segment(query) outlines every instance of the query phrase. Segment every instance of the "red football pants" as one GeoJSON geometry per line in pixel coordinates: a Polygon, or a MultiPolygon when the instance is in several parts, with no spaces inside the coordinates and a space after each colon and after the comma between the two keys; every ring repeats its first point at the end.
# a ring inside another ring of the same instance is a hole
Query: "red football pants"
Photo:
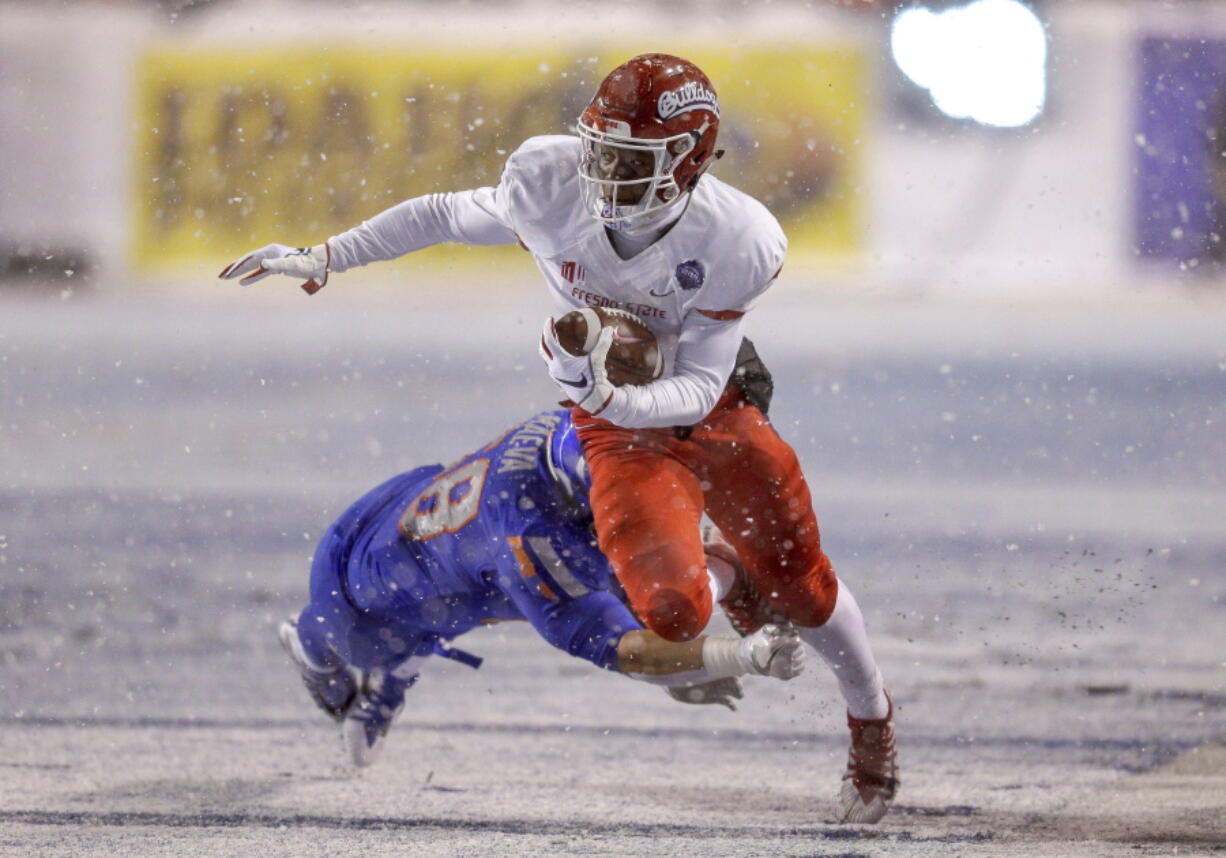
{"type": "Polygon", "coordinates": [[[795,452],[774,430],[764,415],[730,388],[712,411],[683,441],[672,429],[626,429],[576,409],[573,416],[592,478],[591,502],[600,549],[605,553],[636,614],[649,629],[672,641],[692,640],[706,627],[713,609],[699,527],[704,510],[736,550],[755,587],[777,612],[799,626],[820,626],[830,617],[837,593],[837,579],[821,548],[818,524],[795,452]]]}

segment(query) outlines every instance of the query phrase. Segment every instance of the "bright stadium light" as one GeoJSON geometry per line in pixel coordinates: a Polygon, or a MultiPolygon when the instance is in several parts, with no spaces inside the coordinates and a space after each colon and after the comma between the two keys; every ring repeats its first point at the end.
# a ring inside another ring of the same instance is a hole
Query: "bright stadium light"
{"type": "Polygon", "coordinates": [[[1046,90],[1046,36],[1041,22],[1032,10],[1017,0],[976,0],[965,5],[936,13],[924,7],[909,7],[898,14],[892,23],[891,48],[896,65],[915,83],[929,91],[936,107],[953,118],[968,118],[985,125],[1016,128],[1035,120],[1044,106],[1046,90]]]}

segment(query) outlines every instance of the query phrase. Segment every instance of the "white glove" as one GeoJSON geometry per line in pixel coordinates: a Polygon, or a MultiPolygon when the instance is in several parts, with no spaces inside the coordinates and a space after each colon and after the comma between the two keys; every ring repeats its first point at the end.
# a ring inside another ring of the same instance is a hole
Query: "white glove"
{"type": "Polygon", "coordinates": [[[788,680],[794,678],[804,671],[804,648],[796,631],[790,627],[785,629],[775,625],[768,624],[740,641],[741,652],[749,661],[752,673],[769,676],[782,680],[788,680]]]}
{"type": "Polygon", "coordinates": [[[602,329],[592,350],[587,355],[571,356],[558,342],[551,317],[546,322],[539,347],[540,354],[547,364],[550,376],[570,401],[594,416],[598,415],[610,402],[617,389],[609,382],[605,365],[606,357],[614,338],[614,329],[610,326],[602,329]]]}
{"type": "Polygon", "coordinates": [[[686,686],[667,686],[665,689],[672,698],[680,702],[697,705],[708,704],[724,705],[732,711],[736,711],[734,700],[742,699],[744,695],[742,683],[737,677],[728,677],[698,684],[686,686]]]}
{"type": "Polygon", "coordinates": [[[295,248],[279,244],[271,244],[252,252],[226,267],[218,276],[222,279],[232,279],[242,276],[241,285],[249,286],[272,274],[283,274],[288,276],[306,278],[300,287],[309,294],[313,294],[326,285],[330,260],[329,246],[325,243],[309,248],[295,248]]]}

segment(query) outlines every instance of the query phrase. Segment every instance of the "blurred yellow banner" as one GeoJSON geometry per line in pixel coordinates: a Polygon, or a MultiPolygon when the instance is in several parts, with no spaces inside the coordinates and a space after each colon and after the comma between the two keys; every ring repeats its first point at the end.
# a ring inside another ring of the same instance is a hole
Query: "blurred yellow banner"
{"type": "MultiPolygon", "coordinates": [[[[496,184],[505,156],[530,135],[568,132],[603,75],[638,49],[580,57],[559,51],[411,50],[350,45],[337,49],[222,50],[155,47],[142,55],[137,73],[133,227],[135,262],[144,269],[204,262],[218,264],[266,242],[313,245],[410,196],[496,184]]],[[[795,251],[837,255],[853,254],[861,244],[860,199],[866,61],[861,48],[765,46],[735,50],[700,45],[672,50],[700,64],[715,84],[722,102],[721,145],[728,153],[712,171],[765,202],[783,222],[795,251]]],[[[432,258],[455,262],[456,249],[427,251],[432,258]]]]}

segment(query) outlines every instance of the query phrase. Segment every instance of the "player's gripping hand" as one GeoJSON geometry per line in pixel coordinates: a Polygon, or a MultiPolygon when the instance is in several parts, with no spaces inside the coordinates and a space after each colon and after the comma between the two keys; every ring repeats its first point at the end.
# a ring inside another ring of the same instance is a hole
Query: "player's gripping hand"
{"type": "Polygon", "coordinates": [[[735,639],[712,636],[704,637],[702,646],[703,668],[708,675],[716,677],[750,675],[770,676],[782,680],[791,680],[804,670],[804,649],[795,628],[767,624],[746,637],[735,639]]]}
{"type": "Polygon", "coordinates": [[[666,690],[672,698],[680,702],[697,705],[716,704],[725,706],[735,712],[737,707],[733,701],[742,699],[744,695],[742,683],[738,677],[726,677],[707,682],[685,686],[666,686],[666,690]]]}
{"type": "Polygon", "coordinates": [[[593,348],[585,355],[573,356],[560,346],[554,327],[554,321],[551,317],[546,322],[539,346],[539,353],[546,363],[551,377],[568,400],[595,416],[607,406],[616,389],[609,381],[605,364],[608,352],[614,338],[614,328],[605,326],[601,331],[593,348]]]}
{"type": "Polygon", "coordinates": [[[282,274],[287,276],[304,278],[301,288],[309,294],[314,294],[326,285],[330,260],[330,252],[326,243],[308,248],[295,248],[279,244],[271,244],[250,253],[224,268],[218,276],[222,279],[233,279],[241,276],[240,285],[249,286],[272,274],[282,274]]]}
{"type": "Polygon", "coordinates": [[[796,631],[790,627],[785,628],[772,624],[768,624],[740,641],[741,651],[752,666],[752,673],[769,676],[782,680],[790,680],[802,673],[804,668],[804,649],[796,631]]]}

